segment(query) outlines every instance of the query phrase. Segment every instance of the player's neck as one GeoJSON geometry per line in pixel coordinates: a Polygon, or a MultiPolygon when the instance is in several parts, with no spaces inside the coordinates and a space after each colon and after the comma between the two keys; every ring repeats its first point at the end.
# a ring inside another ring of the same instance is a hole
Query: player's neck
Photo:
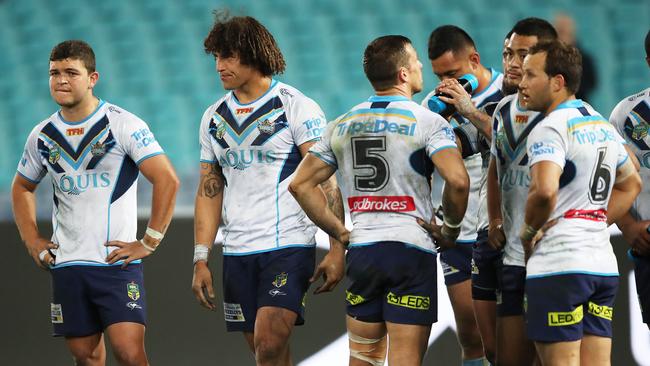
{"type": "Polygon", "coordinates": [[[81,121],[85,119],[93,113],[97,108],[100,102],[98,98],[93,95],[89,96],[91,97],[86,98],[81,102],[71,107],[61,106],[61,110],[60,112],[65,121],[72,122],[77,122],[81,121]]]}
{"type": "Polygon", "coordinates": [[[270,77],[255,77],[257,78],[252,78],[238,88],[233,91],[238,101],[243,104],[247,104],[252,102],[258,99],[266,93],[271,86],[272,80],[270,77]]]}
{"type": "Polygon", "coordinates": [[[549,107],[546,112],[545,115],[547,115],[551,113],[560,105],[568,101],[574,100],[576,99],[574,94],[569,95],[565,93],[563,93],[554,98],[553,102],[549,107]]]}
{"type": "Polygon", "coordinates": [[[477,88],[474,92],[474,94],[477,94],[482,92],[483,91],[491,84],[492,80],[492,74],[491,70],[481,65],[478,74],[476,75],[479,83],[477,88]]]}
{"type": "Polygon", "coordinates": [[[405,84],[400,84],[402,85],[396,85],[386,90],[380,91],[376,91],[375,89],[375,94],[378,96],[403,96],[409,99],[412,99],[412,92],[410,88],[405,84]]]}

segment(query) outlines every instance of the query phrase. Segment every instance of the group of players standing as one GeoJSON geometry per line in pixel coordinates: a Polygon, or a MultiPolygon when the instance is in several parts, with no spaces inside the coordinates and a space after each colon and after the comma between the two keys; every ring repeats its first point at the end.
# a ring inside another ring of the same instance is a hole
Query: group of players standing
{"type": "MultiPolygon", "coordinates": [[[[363,69],[376,94],[328,124],[320,106],[296,89],[272,78],[286,69],[284,59],[271,33],[255,19],[219,13],[204,43],[206,53],[213,55],[226,95],[206,110],[200,123],[201,169],[195,209],[194,295],[203,306],[214,311],[216,298],[207,261],[221,222],[224,226],[223,307],[228,331],[242,331],[258,365],[290,365],[289,339],[294,325],[304,323],[305,295],[311,283],[324,278],[316,293],[331,291],[346,274],[350,283],[346,291],[350,365],[382,365],[387,356],[391,365],[421,365],[437,311],[436,258],[439,251],[463,352],[463,365],[547,365],[610,364],[612,308],[618,284],[617,262],[609,241],[608,225],[616,222],[630,244],[637,272],[637,285],[646,323],[650,316],[650,241],[647,200],[638,171],[648,175],[650,89],[620,102],[608,122],[586,102],[574,98],[581,78],[581,53],[558,41],[554,27],[540,18],[519,20],[504,40],[503,73],[483,66],[471,36],[456,26],[437,27],[429,37],[428,57],[440,83],[418,106],[411,98],[423,89],[422,65],[409,39],[395,34],[374,39],[364,51],[363,69]],[[330,252],[315,266],[315,237],[317,226],[330,235],[330,252]],[[434,171],[445,182],[439,211],[431,201],[431,176],[434,171]],[[434,97],[456,109],[447,120],[427,108],[434,97]],[[457,80],[468,73],[476,77],[477,87],[469,94],[457,80]],[[344,205],[335,174],[346,196],[353,229],[344,226],[344,205]]],[[[39,266],[50,269],[53,278],[52,323],[80,366],[105,364],[104,331],[108,334],[117,360],[124,365],[148,365],[144,344],[145,304],[140,260],[153,252],[163,238],[170,221],[179,180],[147,125],[132,114],[92,95],[97,78],[93,49],[82,41],[64,41],[50,55],[50,92],[62,109],[33,128],[11,190],[16,223],[29,252],[39,266]],[[53,240],[42,238],[36,226],[34,190],[47,174],[54,188],[53,240]],[[144,238],[136,240],[136,186],[138,170],[153,184],[152,214],[144,238]]]]}

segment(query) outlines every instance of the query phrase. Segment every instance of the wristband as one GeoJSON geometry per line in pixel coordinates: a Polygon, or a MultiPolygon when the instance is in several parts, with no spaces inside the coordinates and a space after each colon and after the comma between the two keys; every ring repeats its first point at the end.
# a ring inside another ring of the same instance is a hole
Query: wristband
{"type": "Polygon", "coordinates": [[[42,251],[41,251],[38,256],[40,261],[43,262],[45,258],[45,256],[48,252],[48,250],[46,249],[42,251]]]}
{"type": "Polygon", "coordinates": [[[164,238],[164,234],[156,230],[149,227],[147,227],[145,234],[158,241],[160,241],[164,238]]]}
{"type": "Polygon", "coordinates": [[[208,262],[209,254],[211,248],[209,246],[202,244],[195,244],[194,248],[194,252],[193,263],[195,264],[199,261],[203,261],[208,262]]]}
{"type": "Polygon", "coordinates": [[[154,252],[156,249],[156,247],[152,247],[148,245],[144,242],[144,239],[141,239],[139,240],[142,246],[146,249],[151,252],[154,252]]]}
{"type": "Polygon", "coordinates": [[[520,238],[525,241],[530,241],[536,236],[540,229],[536,229],[529,225],[525,223],[523,224],[520,234],[520,238]]]}
{"type": "Polygon", "coordinates": [[[459,229],[460,225],[455,228],[450,227],[445,223],[444,223],[441,229],[441,235],[446,239],[452,242],[455,242],[458,237],[460,233],[459,229]]]}
{"type": "Polygon", "coordinates": [[[447,221],[446,218],[442,220],[445,227],[446,226],[451,229],[455,229],[460,228],[462,224],[462,219],[459,223],[455,224],[452,224],[447,221]]]}

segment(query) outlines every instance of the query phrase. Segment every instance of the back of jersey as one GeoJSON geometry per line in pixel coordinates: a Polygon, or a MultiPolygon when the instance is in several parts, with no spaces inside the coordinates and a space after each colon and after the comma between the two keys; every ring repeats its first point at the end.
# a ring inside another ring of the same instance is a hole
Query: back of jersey
{"type": "Polygon", "coordinates": [[[611,124],[589,106],[580,100],[571,100],[560,105],[541,122],[530,134],[527,143],[530,166],[542,161],[550,161],[564,168],[560,179],[556,205],[550,219],[558,219],[557,224],[548,230],[539,243],[527,266],[528,277],[570,272],[603,275],[617,275],[617,262],[610,244],[606,221],[607,207],[616,175],[617,168],[624,163],[628,157],[622,139],[611,124]]]}
{"type": "Polygon", "coordinates": [[[416,217],[431,220],[433,213],[430,197],[430,177],[433,170],[431,156],[441,149],[456,148],[453,130],[444,119],[405,97],[397,96],[374,96],[329,124],[323,140],[312,148],[312,153],[338,168],[341,179],[340,183],[349,195],[347,199],[353,223],[350,246],[371,244],[380,241],[399,241],[431,252],[435,251],[433,242],[428,233],[417,224],[416,217]]]}

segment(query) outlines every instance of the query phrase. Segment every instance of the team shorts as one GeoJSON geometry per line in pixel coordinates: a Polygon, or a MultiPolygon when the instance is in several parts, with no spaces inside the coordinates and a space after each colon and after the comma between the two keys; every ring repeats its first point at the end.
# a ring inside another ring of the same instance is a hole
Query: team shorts
{"type": "Polygon", "coordinates": [[[107,266],[86,266],[80,265],[56,268],[51,269],[53,296],[51,307],[51,320],[54,328],[53,336],[77,337],[86,336],[102,332],[111,324],[123,322],[130,322],[146,324],[146,305],[143,272],[142,264],[129,264],[124,270],[121,265],[107,266]]]}
{"type": "Polygon", "coordinates": [[[350,284],[346,291],[347,313],[351,317],[364,322],[381,322],[385,321],[401,324],[430,325],[437,321],[437,272],[436,255],[400,242],[383,241],[368,245],[350,247],[347,254],[347,278],[350,284]]]}
{"type": "Polygon", "coordinates": [[[612,319],[614,302],[619,280],[618,276],[600,276],[584,274],[565,274],[545,277],[527,278],[525,286],[527,301],[526,317],[528,338],[534,341],[545,342],[552,342],[575,341],[581,339],[585,333],[603,337],[612,337],[612,319]]]}
{"type": "Polygon", "coordinates": [[[471,279],[472,271],[471,262],[472,264],[473,246],[477,243],[473,241],[471,242],[457,242],[455,247],[441,252],[440,257],[440,261],[443,272],[445,285],[447,286],[451,286],[471,279]]]}
{"type": "Polygon", "coordinates": [[[519,316],[524,315],[525,309],[525,294],[526,272],[525,267],[509,265],[501,265],[498,270],[497,310],[497,316],[501,317],[512,316],[519,316]]]}
{"type": "Polygon", "coordinates": [[[496,291],[498,283],[497,275],[497,271],[500,265],[502,257],[502,251],[493,249],[488,243],[488,231],[486,229],[478,232],[477,241],[473,247],[471,267],[472,291],[472,297],[474,300],[491,301],[496,301],[496,291]]]}
{"type": "Polygon", "coordinates": [[[224,315],[227,331],[234,331],[253,332],[258,308],[266,306],[284,308],[297,313],[296,325],[304,325],[305,296],[309,286],[309,279],[313,275],[315,264],[315,247],[288,248],[255,254],[243,255],[224,255],[223,270],[224,304],[224,315]]]}

